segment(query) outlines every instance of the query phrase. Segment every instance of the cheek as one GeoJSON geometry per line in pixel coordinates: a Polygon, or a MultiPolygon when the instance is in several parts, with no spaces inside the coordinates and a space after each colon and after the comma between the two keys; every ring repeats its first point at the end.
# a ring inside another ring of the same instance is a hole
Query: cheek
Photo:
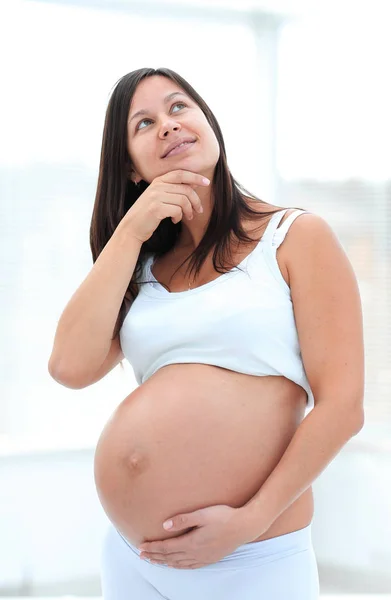
{"type": "Polygon", "coordinates": [[[217,139],[213,130],[210,126],[208,122],[204,121],[205,122],[200,123],[199,131],[200,137],[206,141],[208,146],[212,148],[217,148],[219,151],[219,144],[217,139]]]}
{"type": "Polygon", "coordinates": [[[220,148],[219,143],[213,131],[213,130],[208,129],[210,130],[206,132],[207,137],[204,137],[206,144],[207,147],[212,158],[212,156],[217,161],[220,155],[220,148]]]}
{"type": "Polygon", "coordinates": [[[128,137],[127,144],[127,150],[129,157],[133,164],[135,163],[135,159],[137,155],[137,152],[133,143],[130,142],[128,137]]]}
{"type": "Polygon", "coordinates": [[[155,159],[153,144],[152,142],[148,143],[149,142],[145,139],[141,140],[138,140],[130,145],[130,155],[134,165],[141,168],[155,159]]]}

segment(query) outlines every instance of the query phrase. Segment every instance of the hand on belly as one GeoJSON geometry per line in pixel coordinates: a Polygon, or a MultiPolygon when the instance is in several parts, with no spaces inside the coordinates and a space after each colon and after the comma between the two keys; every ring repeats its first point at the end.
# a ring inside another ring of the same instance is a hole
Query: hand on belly
{"type": "Polygon", "coordinates": [[[278,400],[250,394],[243,400],[243,392],[231,385],[230,392],[206,394],[204,389],[197,388],[197,382],[188,381],[181,394],[177,383],[153,386],[153,377],[127,397],[114,412],[103,430],[96,447],[94,466],[95,481],[99,498],[108,517],[122,534],[135,546],[143,541],[160,540],[185,534],[163,530],[162,524],[168,518],[181,513],[191,512],[203,507],[224,504],[235,508],[243,505],[255,494],[278,462],[290,440],[297,425],[297,410],[287,410],[287,405],[276,407],[278,400]]]}

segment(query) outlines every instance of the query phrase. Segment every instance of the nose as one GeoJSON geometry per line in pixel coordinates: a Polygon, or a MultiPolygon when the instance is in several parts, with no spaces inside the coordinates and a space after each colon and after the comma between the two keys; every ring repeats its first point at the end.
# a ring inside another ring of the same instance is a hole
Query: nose
{"type": "Polygon", "coordinates": [[[170,125],[163,125],[161,129],[161,132],[163,132],[163,137],[167,137],[170,131],[178,131],[180,128],[179,124],[175,123],[174,125],[174,123],[170,125]]]}

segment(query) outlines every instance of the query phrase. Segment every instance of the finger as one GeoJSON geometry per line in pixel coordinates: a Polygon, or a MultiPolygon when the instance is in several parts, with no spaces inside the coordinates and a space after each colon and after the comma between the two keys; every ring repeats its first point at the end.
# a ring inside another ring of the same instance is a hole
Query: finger
{"type": "Polygon", "coordinates": [[[140,558],[150,560],[164,560],[183,559],[184,552],[176,552],[172,553],[149,553],[141,555],[140,558]]]}
{"type": "Polygon", "coordinates": [[[191,513],[180,514],[175,516],[163,523],[163,527],[166,528],[166,524],[171,524],[169,531],[182,530],[189,527],[195,527],[199,526],[203,524],[203,513],[202,509],[195,511],[191,513]]]}
{"type": "Polygon", "coordinates": [[[160,178],[164,181],[172,182],[177,183],[183,183],[199,185],[206,186],[210,184],[210,180],[206,178],[208,182],[204,182],[204,177],[200,174],[189,171],[179,169],[174,171],[169,172],[160,178]]]}
{"type": "Polygon", "coordinates": [[[165,186],[165,190],[166,196],[164,204],[174,204],[181,207],[184,215],[188,218],[192,218],[194,212],[198,213],[202,212],[202,206],[201,201],[198,195],[190,186],[186,185],[182,186],[172,184],[165,186]]]}
{"type": "Polygon", "coordinates": [[[149,543],[147,548],[140,548],[141,553],[141,557],[149,557],[155,555],[167,555],[177,553],[181,553],[186,550],[176,547],[172,545],[167,545],[167,543],[163,543],[153,542],[154,543],[149,543]]]}
{"type": "Polygon", "coordinates": [[[171,566],[171,568],[182,569],[194,569],[199,568],[203,566],[206,566],[206,564],[190,562],[188,561],[186,562],[179,563],[172,565],[168,565],[166,566],[171,566]]]}
{"type": "Polygon", "coordinates": [[[139,545],[139,549],[141,552],[152,553],[159,553],[166,554],[174,552],[178,552],[187,551],[183,547],[187,545],[190,540],[187,538],[192,538],[194,534],[193,533],[194,528],[189,528],[188,531],[181,535],[173,538],[159,541],[145,542],[139,545]]]}
{"type": "Polygon", "coordinates": [[[184,184],[180,185],[176,184],[167,184],[165,187],[166,192],[170,194],[174,194],[182,196],[185,195],[189,202],[190,206],[190,210],[193,210],[199,213],[203,212],[201,201],[199,196],[196,191],[192,188],[190,184],[184,184]]]}
{"type": "Polygon", "coordinates": [[[166,197],[169,202],[163,202],[163,204],[172,204],[180,207],[182,211],[182,215],[186,217],[188,220],[192,219],[194,215],[193,206],[189,199],[187,195],[183,193],[179,194],[173,193],[166,193],[166,197]]]}
{"type": "Polygon", "coordinates": [[[179,561],[175,562],[160,560],[150,560],[151,564],[158,564],[177,569],[190,569],[199,568],[203,566],[206,566],[206,563],[196,563],[193,561],[179,561]]]}

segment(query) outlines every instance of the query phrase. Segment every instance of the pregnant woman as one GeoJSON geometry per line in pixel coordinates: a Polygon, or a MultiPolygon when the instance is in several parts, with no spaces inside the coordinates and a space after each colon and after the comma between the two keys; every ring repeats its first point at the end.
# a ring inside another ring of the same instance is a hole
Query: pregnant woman
{"type": "MultiPolygon", "coordinates": [[[[194,88],[173,70],[145,68],[126,74],[116,85],[106,113],[98,185],[90,232],[94,266],[64,309],[56,333],[48,370],[59,383],[77,390],[97,382],[125,357],[133,367],[138,387],[120,403],[105,426],[97,443],[94,468],[97,493],[110,522],[102,554],[102,589],[104,600],[315,600],[319,593],[318,569],[310,535],[314,511],[312,483],[363,424],[364,360],[361,303],[355,275],[346,255],[329,225],[321,217],[301,209],[272,206],[243,191],[229,170],[222,133],[214,115],[194,88]]],[[[243,92],[235,121],[245,127],[256,109],[243,92]]]]}

